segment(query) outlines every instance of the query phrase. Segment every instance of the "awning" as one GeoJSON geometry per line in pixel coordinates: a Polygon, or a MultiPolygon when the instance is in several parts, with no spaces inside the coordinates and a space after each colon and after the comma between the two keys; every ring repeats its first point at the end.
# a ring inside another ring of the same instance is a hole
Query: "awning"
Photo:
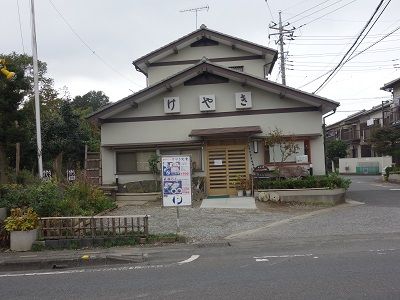
{"type": "Polygon", "coordinates": [[[233,127],[219,128],[197,129],[193,129],[189,135],[191,137],[217,137],[215,136],[225,137],[230,136],[228,137],[245,136],[250,136],[254,134],[261,133],[262,133],[260,126],[247,126],[243,127],[233,127]]]}

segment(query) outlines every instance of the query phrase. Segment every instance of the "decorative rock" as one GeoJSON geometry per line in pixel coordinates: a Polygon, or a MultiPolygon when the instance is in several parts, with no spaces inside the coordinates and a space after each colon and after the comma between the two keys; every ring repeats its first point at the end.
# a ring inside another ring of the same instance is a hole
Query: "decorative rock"
{"type": "Polygon", "coordinates": [[[260,192],[258,196],[259,201],[265,202],[269,200],[269,193],[265,192],[260,192]]]}

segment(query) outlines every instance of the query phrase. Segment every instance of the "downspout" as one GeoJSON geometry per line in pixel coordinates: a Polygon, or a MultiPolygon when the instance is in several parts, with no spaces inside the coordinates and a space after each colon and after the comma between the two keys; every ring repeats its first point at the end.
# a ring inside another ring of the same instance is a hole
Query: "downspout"
{"type": "Polygon", "coordinates": [[[326,126],[325,119],[330,116],[334,114],[336,112],[336,108],[334,108],[332,112],[329,114],[323,117],[323,123],[322,127],[323,131],[323,137],[324,155],[325,173],[327,176],[328,172],[327,165],[327,161],[326,154],[327,156],[326,149],[326,126]]]}

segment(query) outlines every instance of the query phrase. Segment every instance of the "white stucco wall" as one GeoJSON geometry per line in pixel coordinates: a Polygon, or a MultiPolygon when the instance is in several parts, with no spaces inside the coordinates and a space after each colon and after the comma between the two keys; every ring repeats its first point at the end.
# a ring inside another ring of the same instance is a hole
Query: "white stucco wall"
{"type": "MultiPolygon", "coordinates": [[[[172,54],[156,62],[169,62],[191,60],[199,61],[204,57],[211,59],[213,58],[250,56],[255,54],[236,49],[229,47],[221,44],[216,46],[196,47],[188,47],[181,50],[176,54],[172,54]]],[[[262,77],[264,76],[264,65],[272,60],[272,56],[268,56],[267,59],[260,59],[236,61],[215,62],[227,67],[234,66],[244,66],[244,72],[257,76],[262,77]]],[[[194,64],[186,64],[184,65],[158,66],[152,66],[148,68],[148,83],[153,84],[181,71],[189,67],[194,64]]]]}
{"type": "MultiPolygon", "coordinates": [[[[260,126],[263,132],[259,137],[265,136],[276,127],[282,130],[284,134],[295,134],[299,135],[316,134],[321,134],[321,137],[314,138],[310,141],[312,162],[315,174],[324,174],[325,170],[324,165],[321,112],[317,111],[305,112],[243,115],[204,118],[161,120],[134,122],[112,123],[104,123],[101,127],[101,137],[102,145],[149,143],[199,140],[188,136],[193,129],[251,126],[260,126]]],[[[213,94],[216,98],[216,112],[232,112],[236,111],[235,97],[234,92],[251,91],[253,110],[302,107],[308,106],[298,101],[282,98],[277,95],[263,91],[259,89],[239,84],[234,82],[229,83],[191,86],[181,86],[139,104],[137,109],[131,108],[112,117],[114,118],[145,117],[164,116],[164,97],[179,96],[181,111],[180,115],[200,114],[199,95],[213,94]]],[[[103,183],[110,183],[115,181],[115,159],[112,151],[103,149],[103,183]]],[[[144,175],[119,175],[119,182],[125,182],[152,178],[152,174],[144,175]]],[[[254,164],[256,166],[264,163],[263,145],[259,141],[259,152],[256,154],[252,152],[254,164]]],[[[249,172],[253,171],[249,158],[249,172]]]]}
{"type": "Polygon", "coordinates": [[[140,103],[137,109],[131,108],[112,117],[115,118],[137,117],[154,116],[161,116],[165,115],[164,110],[164,97],[172,97],[179,96],[180,102],[181,115],[186,114],[196,114],[200,113],[199,96],[213,94],[216,98],[216,112],[236,111],[235,97],[235,93],[249,91],[252,93],[252,101],[253,105],[252,109],[273,109],[278,108],[301,107],[307,106],[306,104],[285,98],[280,98],[278,95],[266,92],[259,89],[248,86],[244,87],[240,84],[235,82],[228,82],[230,83],[189,86],[182,86],[175,88],[170,92],[163,93],[153,98],[140,103]]]}
{"type": "Polygon", "coordinates": [[[358,163],[363,162],[374,162],[379,164],[379,172],[381,173],[383,169],[387,166],[391,166],[392,164],[392,157],[390,156],[386,156],[382,157],[375,157],[353,158],[340,158],[339,161],[339,172],[340,174],[344,174],[348,173],[349,174],[356,173],[356,168],[358,163]]]}

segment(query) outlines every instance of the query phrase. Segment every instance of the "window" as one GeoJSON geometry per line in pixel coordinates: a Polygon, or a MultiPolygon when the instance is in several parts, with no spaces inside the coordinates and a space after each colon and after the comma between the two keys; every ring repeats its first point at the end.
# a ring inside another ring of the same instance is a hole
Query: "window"
{"type": "Polygon", "coordinates": [[[117,173],[139,173],[146,172],[144,173],[150,172],[149,164],[148,161],[151,155],[155,154],[155,151],[134,151],[130,152],[116,152],[116,169],[117,173]]]}
{"type": "Polygon", "coordinates": [[[161,155],[189,155],[191,156],[193,169],[196,171],[202,171],[202,151],[199,147],[195,149],[161,149],[160,152],[161,155]]]}
{"type": "MultiPolygon", "coordinates": [[[[282,154],[280,148],[280,147],[277,143],[276,145],[269,147],[265,147],[264,152],[264,159],[265,163],[281,162],[282,160],[282,154]]],[[[297,144],[299,148],[297,152],[289,156],[284,162],[289,163],[295,163],[296,161],[296,156],[303,155],[308,155],[308,159],[310,160],[310,146],[309,141],[296,141],[296,145],[297,144]]]]}

